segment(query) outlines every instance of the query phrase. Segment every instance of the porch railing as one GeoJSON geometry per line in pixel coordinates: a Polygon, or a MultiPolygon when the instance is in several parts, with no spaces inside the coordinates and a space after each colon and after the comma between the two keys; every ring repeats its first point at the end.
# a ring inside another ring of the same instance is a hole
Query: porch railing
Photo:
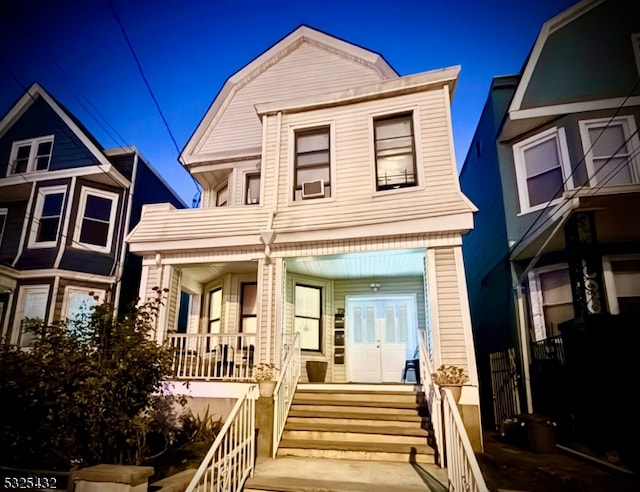
{"type": "Polygon", "coordinates": [[[253,471],[255,463],[255,399],[257,395],[257,385],[250,385],[244,395],[238,399],[225,423],[185,491],[190,492],[234,492],[242,490],[243,484],[253,471]]]}
{"type": "Polygon", "coordinates": [[[490,353],[490,364],[493,395],[494,417],[494,422],[496,429],[500,429],[504,421],[521,413],[520,406],[520,398],[518,388],[518,380],[519,376],[517,371],[515,349],[511,348],[505,351],[490,353]]]}
{"type": "Polygon", "coordinates": [[[436,449],[436,461],[439,466],[447,469],[448,478],[450,491],[458,491],[487,492],[488,490],[471,444],[469,440],[456,403],[449,389],[444,391],[444,396],[441,388],[432,381],[431,376],[432,372],[429,360],[426,341],[426,333],[420,331],[419,342],[419,350],[421,383],[430,414],[436,449]]]}
{"type": "Polygon", "coordinates": [[[169,334],[168,341],[173,350],[173,378],[180,379],[224,380],[253,381],[252,377],[257,338],[256,334],[240,333],[228,333],[204,334],[169,334]]]}
{"type": "Polygon", "coordinates": [[[278,446],[283,433],[286,421],[300,376],[300,340],[299,333],[296,333],[291,343],[284,346],[286,352],[278,380],[273,393],[274,405],[274,417],[273,434],[272,457],[276,456],[278,446]]]}

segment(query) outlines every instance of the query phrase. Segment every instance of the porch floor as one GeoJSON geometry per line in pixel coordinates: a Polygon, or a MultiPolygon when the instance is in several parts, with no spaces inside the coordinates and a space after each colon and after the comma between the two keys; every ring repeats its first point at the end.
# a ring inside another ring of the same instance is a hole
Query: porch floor
{"type": "Polygon", "coordinates": [[[245,483],[245,491],[283,491],[300,492],[324,490],[335,492],[349,491],[354,492],[419,492],[432,491],[445,492],[447,480],[446,471],[434,465],[411,463],[345,460],[303,457],[279,457],[275,459],[261,457],[257,460],[254,476],[245,483]]]}

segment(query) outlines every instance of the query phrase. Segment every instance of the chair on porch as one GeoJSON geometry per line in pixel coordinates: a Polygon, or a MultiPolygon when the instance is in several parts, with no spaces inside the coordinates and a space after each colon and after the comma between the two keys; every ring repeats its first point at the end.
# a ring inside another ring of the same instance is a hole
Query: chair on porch
{"type": "Polygon", "coordinates": [[[235,351],[234,347],[227,344],[220,344],[217,349],[218,355],[216,364],[215,377],[233,377],[234,365],[235,365],[234,358],[235,351]]]}
{"type": "Polygon", "coordinates": [[[413,357],[414,358],[406,360],[402,375],[402,383],[406,382],[407,375],[408,371],[412,370],[414,374],[416,383],[420,384],[421,380],[420,378],[419,349],[417,346],[414,352],[413,357]]]}

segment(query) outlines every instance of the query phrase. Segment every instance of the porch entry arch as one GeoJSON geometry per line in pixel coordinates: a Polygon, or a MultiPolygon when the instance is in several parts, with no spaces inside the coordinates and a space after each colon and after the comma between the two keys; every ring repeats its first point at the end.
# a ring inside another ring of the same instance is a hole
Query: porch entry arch
{"type": "Polygon", "coordinates": [[[347,377],[349,382],[372,383],[401,383],[402,373],[407,359],[412,359],[417,345],[417,294],[388,295],[378,294],[362,296],[346,296],[346,325],[347,377]]]}

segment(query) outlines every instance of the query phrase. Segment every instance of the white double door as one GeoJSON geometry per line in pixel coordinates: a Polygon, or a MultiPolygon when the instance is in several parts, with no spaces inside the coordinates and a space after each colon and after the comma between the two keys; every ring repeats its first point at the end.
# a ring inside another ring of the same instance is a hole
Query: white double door
{"type": "Polygon", "coordinates": [[[407,295],[405,296],[393,296],[347,297],[347,356],[348,380],[352,382],[367,382],[371,383],[388,382],[400,382],[406,359],[412,359],[417,341],[417,317],[415,296],[407,295]]]}

